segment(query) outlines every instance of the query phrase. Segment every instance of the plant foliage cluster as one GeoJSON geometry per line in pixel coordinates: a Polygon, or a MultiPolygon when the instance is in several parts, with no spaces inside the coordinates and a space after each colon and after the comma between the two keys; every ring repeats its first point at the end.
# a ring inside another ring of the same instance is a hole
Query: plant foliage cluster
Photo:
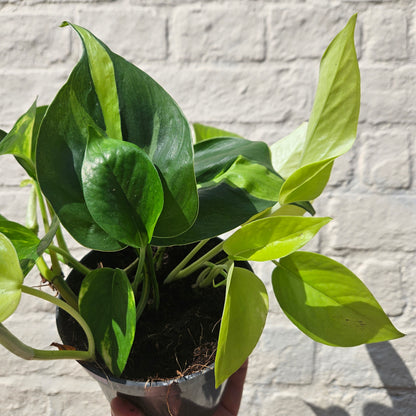
{"type": "Polygon", "coordinates": [[[316,217],[312,203],[325,189],[335,159],[351,149],[356,136],[360,102],[360,78],[354,42],[355,15],[331,43],[323,55],[316,95],[309,121],[270,147],[260,141],[251,141],[229,132],[199,124],[190,125],[178,105],[159,84],[142,71],[113,52],[85,28],[70,24],[80,37],[84,47],[82,57],[50,105],[37,107],[36,101],[19,119],[9,133],[1,132],[0,154],[12,154],[29,175],[24,184],[32,187],[25,227],[0,216],[0,322],[14,313],[23,292],[52,301],[71,313],[83,326],[89,338],[89,351],[37,351],[18,340],[0,323],[0,342],[14,353],[29,359],[67,358],[94,359],[97,352],[115,376],[122,375],[135,335],[136,323],[145,308],[153,308],[156,314],[159,303],[157,273],[158,260],[167,246],[196,243],[195,248],[163,281],[168,285],[198,272],[198,280],[189,283],[199,287],[226,285],[226,293],[218,343],[215,371],[217,386],[240,367],[255,346],[262,332],[268,311],[268,294],[262,281],[252,272],[234,265],[235,260],[272,261],[275,266],[271,277],[274,293],[283,311],[294,324],[314,340],[330,345],[349,346],[401,337],[365,285],[344,266],[322,255],[300,250],[331,218],[316,217]],[[90,270],[71,257],[63,237],[61,225],[82,245],[98,251],[118,251],[129,245],[137,251],[137,259],[128,268],[134,271],[135,279],[128,279],[126,270],[106,268],[90,270]],[[65,302],[23,284],[24,278],[35,265],[60,293],[65,302]],[[86,274],[78,297],[73,293],[62,277],[60,263],[66,263],[86,274]],[[198,251],[212,238],[231,231],[231,235],[206,254],[198,258],[198,251]],[[46,235],[38,237],[38,208],[46,235]],[[212,258],[220,252],[226,253],[221,261],[213,263],[212,258]],[[50,268],[44,257],[50,256],[50,268]]]}

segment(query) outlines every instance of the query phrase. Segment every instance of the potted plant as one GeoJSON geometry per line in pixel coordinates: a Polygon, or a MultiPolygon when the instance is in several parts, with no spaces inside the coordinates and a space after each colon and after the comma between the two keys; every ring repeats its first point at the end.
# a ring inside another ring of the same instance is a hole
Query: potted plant
{"type": "MultiPolygon", "coordinates": [[[[55,351],[41,351],[28,347],[0,324],[0,342],[12,352],[26,359],[79,359],[100,380],[114,380],[126,386],[126,394],[133,394],[134,383],[123,379],[141,379],[147,396],[155,384],[163,390],[161,401],[152,408],[155,415],[172,414],[165,396],[176,391],[185,402],[195,393],[194,376],[181,367],[183,362],[191,363],[192,357],[178,358],[179,346],[169,345],[171,323],[186,313],[176,310],[186,301],[186,308],[197,307],[190,318],[200,329],[205,318],[200,305],[214,305],[212,328],[215,340],[204,338],[206,329],[189,334],[193,341],[191,353],[198,349],[207,360],[192,368],[213,384],[212,368],[215,355],[215,387],[198,411],[182,409],[180,414],[212,414],[227,378],[241,366],[258,342],[268,311],[268,295],[264,284],[243,261],[272,261],[275,266],[271,277],[274,293],[283,311],[296,326],[314,340],[334,346],[351,346],[402,337],[364,284],[344,266],[320,254],[300,250],[331,218],[314,216],[313,202],[326,186],[335,159],[349,150],[355,140],[360,105],[360,77],[354,43],[355,15],[326,49],[321,62],[319,82],[309,121],[271,146],[206,125],[194,124],[193,131],[178,105],[152,78],[113,52],[86,29],[70,23],[81,39],[85,52],[51,105],[38,107],[35,102],[7,134],[1,131],[0,154],[13,154],[29,175],[25,183],[33,188],[28,207],[28,223],[24,226],[0,217],[0,323],[13,315],[23,292],[52,302],[71,316],[58,313],[64,344],[55,351]],[[149,349],[165,351],[178,365],[172,378],[191,382],[193,388],[179,387],[158,369],[151,374],[134,374],[138,367],[152,363],[142,352],[149,349]],[[59,292],[61,299],[23,284],[24,278],[36,264],[43,278],[59,292]],[[83,246],[93,250],[81,263],[67,249],[61,225],[83,246]],[[150,329],[150,321],[158,321],[167,336],[160,341],[150,329]],[[63,278],[61,264],[72,266],[72,280],[63,278]],[[45,234],[38,238],[38,208],[45,234]],[[217,237],[229,232],[229,236],[222,240],[217,237]],[[79,324],[86,335],[77,333],[79,324]]],[[[115,393],[113,384],[107,392],[109,397],[115,393]]]]}

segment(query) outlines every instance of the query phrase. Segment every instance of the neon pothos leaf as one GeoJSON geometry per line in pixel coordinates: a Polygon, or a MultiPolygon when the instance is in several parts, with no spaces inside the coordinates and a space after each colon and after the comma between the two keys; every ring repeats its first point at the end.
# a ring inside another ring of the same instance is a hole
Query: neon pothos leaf
{"type": "Polygon", "coordinates": [[[0,233],[0,322],[2,322],[10,316],[16,309],[20,301],[21,295],[21,289],[23,281],[23,275],[15,248],[11,242],[4,234],[0,233]]]}
{"type": "Polygon", "coordinates": [[[136,323],[136,314],[134,294],[127,276],[124,271],[117,269],[101,268],[90,272],[85,278],[81,286],[79,297],[79,311],[88,324],[94,335],[94,340],[99,353],[110,370],[116,376],[120,376],[126,364],[134,338],[136,323]]]}
{"type": "Polygon", "coordinates": [[[163,190],[158,173],[146,153],[132,143],[110,139],[90,137],[82,168],[82,179],[84,195],[88,209],[94,219],[109,235],[125,244],[139,248],[149,243],[155,226],[163,206],[163,190]]]}
{"type": "Polygon", "coordinates": [[[276,297],[284,312],[293,323],[307,335],[317,341],[325,344],[345,347],[388,340],[404,336],[393,325],[373,296],[363,283],[349,270],[341,264],[322,255],[308,252],[297,252],[280,260],[272,276],[273,286],[276,297]]]}
{"type": "Polygon", "coordinates": [[[235,259],[242,260],[265,261],[276,259],[286,256],[304,246],[319,231],[321,227],[328,223],[332,219],[327,217],[323,218],[288,216],[273,216],[254,221],[246,224],[224,241],[224,251],[230,256],[235,259]]]}
{"type": "Polygon", "coordinates": [[[293,171],[294,167],[293,152],[299,155],[299,145],[302,141],[303,129],[292,135],[293,145],[288,138],[280,146],[280,151],[288,154],[288,164],[283,163],[284,168],[288,168],[291,173],[282,187],[279,202],[283,204],[299,201],[312,200],[319,196],[328,181],[333,161],[351,148],[356,136],[360,104],[360,76],[354,42],[354,32],[356,21],[356,15],[354,15],[343,30],[334,38],[322,57],[318,86],[307,130],[301,155],[297,169],[293,171]]]}
{"type": "Polygon", "coordinates": [[[268,311],[268,297],[266,289],[263,283],[255,274],[248,270],[236,267],[229,270],[227,281],[227,285],[224,309],[222,317],[215,364],[215,381],[217,387],[221,384],[241,366],[250,354],[256,345],[259,339],[264,327],[268,311]]]}

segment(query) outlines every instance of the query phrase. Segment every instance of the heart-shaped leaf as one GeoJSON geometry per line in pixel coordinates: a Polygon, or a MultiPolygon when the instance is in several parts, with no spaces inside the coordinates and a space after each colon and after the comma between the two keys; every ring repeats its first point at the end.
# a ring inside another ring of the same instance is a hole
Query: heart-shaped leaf
{"type": "Polygon", "coordinates": [[[393,325],[371,293],[361,281],[349,270],[339,263],[320,254],[305,252],[296,252],[287,257],[281,259],[272,276],[273,286],[276,297],[284,312],[293,323],[307,335],[316,341],[329,345],[345,347],[388,340],[404,336],[393,325]]]}
{"type": "Polygon", "coordinates": [[[10,316],[16,309],[20,301],[21,295],[21,289],[23,281],[23,275],[15,248],[11,242],[4,234],[0,233],[0,322],[2,322],[10,316]]]}
{"type": "Polygon", "coordinates": [[[79,311],[91,329],[97,349],[99,353],[110,370],[116,377],[120,376],[126,364],[134,338],[136,323],[136,314],[134,294],[127,276],[124,271],[119,269],[102,268],[94,270],[87,275],[82,283],[79,296],[79,311]]]}
{"type": "Polygon", "coordinates": [[[286,256],[302,247],[325,225],[332,220],[327,217],[322,218],[287,216],[272,216],[247,223],[225,240],[223,248],[228,255],[237,260],[242,260],[265,261],[276,259],[286,256]]]}
{"type": "Polygon", "coordinates": [[[82,179],[84,195],[87,206],[94,220],[112,237],[128,245],[139,248],[148,244],[163,206],[163,189],[158,173],[146,153],[132,143],[109,139],[90,137],[82,168],[82,179]]]}
{"type": "Polygon", "coordinates": [[[136,145],[146,152],[159,171],[164,191],[164,206],[155,228],[155,235],[162,237],[175,236],[187,230],[194,222],[198,209],[198,201],[193,164],[193,154],[190,128],[180,109],[171,97],[152,79],[133,65],[111,52],[104,44],[83,28],[73,25],[80,36],[84,46],[84,54],[67,81],[50,106],[41,126],[38,142],[36,159],[38,178],[44,192],[64,226],[80,243],[88,247],[101,250],[117,250],[123,246],[101,228],[90,214],[83,195],[81,172],[84,155],[91,129],[115,140],[121,138],[136,145]]]}
{"type": "Polygon", "coordinates": [[[236,267],[230,269],[227,278],[227,285],[224,309],[222,317],[215,363],[215,376],[216,388],[221,384],[230,376],[241,367],[256,345],[259,339],[264,327],[268,311],[268,297],[266,289],[262,281],[253,273],[246,269],[236,267]]]}
{"type": "MultiPolygon", "coordinates": [[[[337,35],[328,47],[323,56],[321,62],[319,80],[314,102],[299,163],[295,171],[294,159],[289,157],[289,165],[285,166],[291,174],[281,188],[280,203],[285,204],[302,200],[311,200],[315,198],[323,191],[329,178],[333,160],[343,154],[351,148],[356,136],[360,104],[360,76],[354,42],[354,32],[357,16],[354,15],[343,30],[337,35]],[[310,177],[317,180],[310,181],[310,177]]],[[[303,131],[301,130],[289,137],[281,146],[287,148],[289,153],[293,151],[292,155],[299,156],[299,147],[302,142],[303,131]],[[290,140],[294,141],[292,149],[289,144],[290,140]]]]}

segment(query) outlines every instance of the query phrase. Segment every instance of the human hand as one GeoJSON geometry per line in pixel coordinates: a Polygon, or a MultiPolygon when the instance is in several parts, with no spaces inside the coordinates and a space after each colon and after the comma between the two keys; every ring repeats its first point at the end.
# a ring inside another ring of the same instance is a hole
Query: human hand
{"type": "MultiPolygon", "coordinates": [[[[239,370],[230,377],[225,390],[220,404],[214,416],[237,416],[241,401],[246,374],[247,373],[248,359],[239,370]]],[[[111,410],[113,416],[145,416],[135,405],[120,397],[116,397],[111,402],[111,410]]]]}

